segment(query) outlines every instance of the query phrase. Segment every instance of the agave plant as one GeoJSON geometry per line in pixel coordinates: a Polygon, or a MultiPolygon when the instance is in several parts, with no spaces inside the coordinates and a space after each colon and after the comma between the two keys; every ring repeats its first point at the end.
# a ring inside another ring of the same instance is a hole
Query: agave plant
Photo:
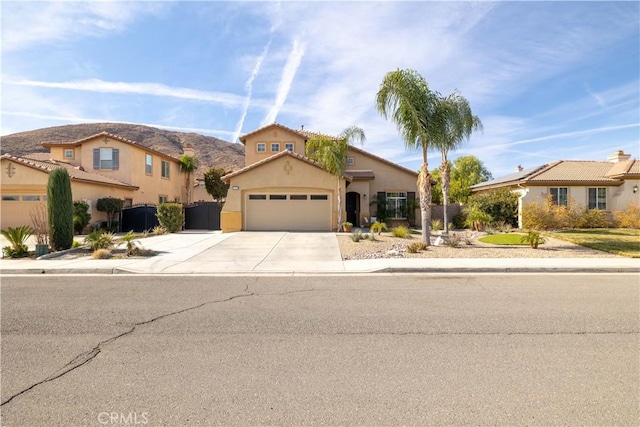
{"type": "Polygon", "coordinates": [[[28,255],[28,247],[25,242],[33,234],[33,229],[27,225],[14,228],[10,227],[6,230],[0,230],[0,234],[6,238],[11,245],[4,248],[5,253],[13,258],[24,257],[28,255]]]}
{"type": "Polygon", "coordinates": [[[539,231],[533,230],[529,230],[527,234],[522,237],[521,242],[524,243],[528,243],[532,249],[537,249],[539,245],[544,243],[545,241],[544,237],[541,236],[539,231]]]}
{"type": "Polygon", "coordinates": [[[113,246],[115,237],[114,233],[101,230],[96,230],[85,237],[84,242],[89,248],[93,250],[102,249],[107,249],[113,246]]]}

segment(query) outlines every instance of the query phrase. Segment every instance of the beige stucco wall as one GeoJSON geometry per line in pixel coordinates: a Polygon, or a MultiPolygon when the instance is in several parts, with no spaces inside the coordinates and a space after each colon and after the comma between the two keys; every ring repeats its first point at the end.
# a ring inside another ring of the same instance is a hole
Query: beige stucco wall
{"type": "Polygon", "coordinates": [[[525,196],[521,199],[524,205],[528,204],[532,202],[543,203],[551,187],[567,187],[569,199],[575,201],[578,205],[587,206],[588,202],[588,188],[601,187],[607,188],[607,211],[613,211],[622,210],[630,203],[640,203],[640,191],[634,194],[633,189],[634,185],[640,186],[640,180],[625,180],[623,184],[617,186],[596,184],[587,186],[572,186],[559,184],[550,186],[533,186],[527,187],[525,196]]]}
{"type": "Polygon", "coordinates": [[[299,135],[275,126],[263,130],[247,137],[245,141],[245,166],[248,166],[273,155],[278,152],[271,151],[271,143],[280,143],[280,151],[284,151],[284,143],[294,143],[294,152],[305,155],[305,139],[299,135]],[[257,143],[266,143],[266,152],[262,153],[257,153],[257,143]]]}
{"type": "MultiPolygon", "coordinates": [[[[221,215],[221,228],[223,232],[239,231],[239,227],[244,227],[244,217],[243,213],[245,209],[246,194],[252,192],[276,193],[281,192],[290,193],[321,192],[330,194],[331,208],[333,215],[332,223],[336,223],[337,213],[337,180],[324,171],[299,159],[288,156],[283,156],[235,177],[231,178],[229,191],[221,215]]],[[[342,195],[342,208],[344,211],[344,180],[340,180],[342,195]]]]}
{"type": "MultiPolygon", "coordinates": [[[[31,225],[30,212],[39,202],[35,201],[24,201],[22,196],[40,196],[40,202],[44,204],[49,173],[18,164],[7,159],[2,159],[1,166],[3,172],[0,190],[0,195],[19,195],[19,201],[1,201],[0,228],[15,227],[22,225],[31,225]],[[14,174],[10,179],[6,172],[10,162],[14,168],[14,174]]],[[[133,198],[135,191],[117,187],[99,185],[71,180],[72,197],[74,201],[83,200],[90,205],[91,222],[107,220],[105,213],[96,210],[97,198],[114,197],[122,199],[133,198]]]]}
{"type": "MultiPolygon", "coordinates": [[[[148,203],[157,204],[161,195],[167,197],[169,201],[186,201],[185,175],[180,172],[179,162],[175,159],[121,141],[102,135],[84,142],[81,146],[73,147],[76,159],[71,162],[81,166],[87,171],[110,177],[119,181],[139,187],[134,196],[133,204],[148,203]],[[93,170],[93,152],[94,148],[114,148],[119,149],[119,170],[93,170]],[[161,172],[161,160],[169,161],[170,167],[169,179],[163,178],[161,172]],[[147,175],[145,169],[145,154],[152,154],[152,175],[147,175]]],[[[61,147],[53,146],[51,150],[51,158],[64,161],[64,150],[72,147],[61,147]]]]}

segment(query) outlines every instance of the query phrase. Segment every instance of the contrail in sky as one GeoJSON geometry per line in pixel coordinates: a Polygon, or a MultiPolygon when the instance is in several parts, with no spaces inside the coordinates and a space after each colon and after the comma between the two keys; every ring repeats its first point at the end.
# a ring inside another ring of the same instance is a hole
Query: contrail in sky
{"type": "Polygon", "coordinates": [[[251,99],[253,86],[253,82],[257,76],[264,60],[269,50],[271,42],[271,38],[264,48],[262,54],[258,58],[255,65],[249,78],[245,84],[245,88],[247,92],[247,95],[244,102],[242,111],[241,116],[237,124],[233,137],[232,141],[233,143],[237,142],[239,135],[240,135],[251,99]]]}
{"type": "Polygon", "coordinates": [[[292,49],[289,55],[286,63],[284,67],[276,96],[275,102],[271,109],[263,121],[261,126],[263,126],[274,122],[281,108],[285,102],[294,79],[298,68],[305,53],[305,45],[296,38],[293,43],[292,49]]]}

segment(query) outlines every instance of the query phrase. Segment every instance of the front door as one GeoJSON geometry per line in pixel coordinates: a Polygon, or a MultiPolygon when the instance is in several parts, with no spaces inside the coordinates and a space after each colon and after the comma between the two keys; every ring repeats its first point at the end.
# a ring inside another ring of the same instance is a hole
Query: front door
{"type": "Polygon", "coordinates": [[[356,192],[347,192],[345,201],[347,221],[353,224],[353,226],[358,227],[360,226],[359,221],[359,206],[360,194],[356,192]]]}

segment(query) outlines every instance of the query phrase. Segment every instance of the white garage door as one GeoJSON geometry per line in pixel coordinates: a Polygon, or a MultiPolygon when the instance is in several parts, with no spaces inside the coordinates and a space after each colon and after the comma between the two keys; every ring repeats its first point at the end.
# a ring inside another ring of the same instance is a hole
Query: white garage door
{"type": "Polygon", "coordinates": [[[275,194],[270,193],[256,193],[247,195],[245,214],[245,229],[254,231],[265,230],[310,231],[331,231],[331,219],[330,198],[329,194],[321,193],[296,194],[284,193],[275,194]]]}

